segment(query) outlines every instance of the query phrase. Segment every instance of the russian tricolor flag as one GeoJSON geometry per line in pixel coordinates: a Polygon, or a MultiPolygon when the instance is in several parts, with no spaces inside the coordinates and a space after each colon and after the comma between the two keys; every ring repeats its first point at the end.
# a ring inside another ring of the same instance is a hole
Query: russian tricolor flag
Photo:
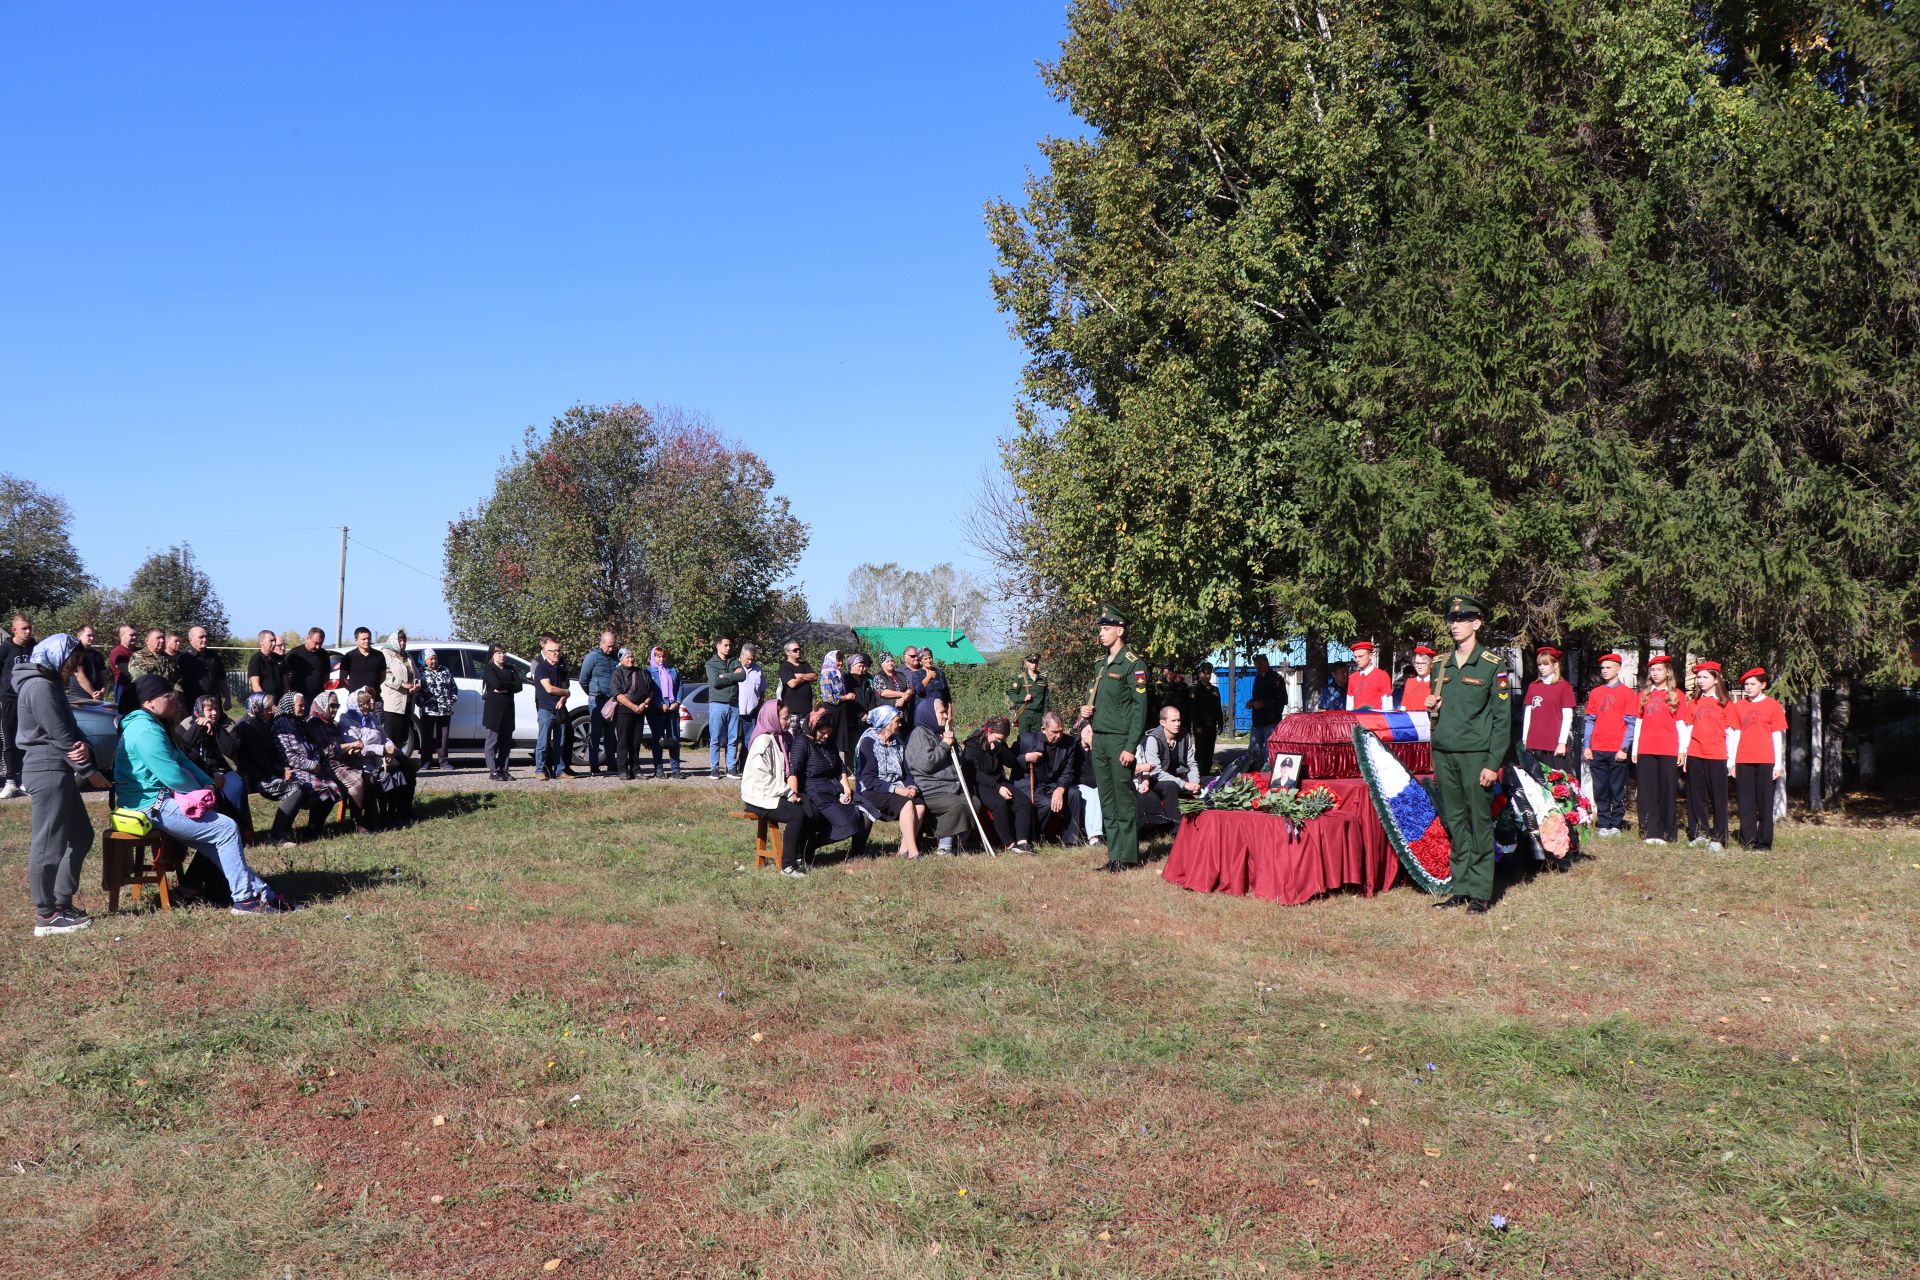
{"type": "Polygon", "coordinates": [[[1395,742],[1426,742],[1431,740],[1431,719],[1428,711],[1364,711],[1355,713],[1359,724],[1384,740],[1395,742]]]}
{"type": "Polygon", "coordinates": [[[1451,892],[1451,842],[1427,788],[1407,770],[1382,741],[1378,731],[1365,723],[1369,717],[1383,720],[1391,716],[1418,716],[1423,735],[1427,729],[1425,713],[1387,713],[1364,713],[1352,733],[1356,757],[1376,813],[1399,860],[1410,877],[1424,889],[1437,895],[1451,892]]]}

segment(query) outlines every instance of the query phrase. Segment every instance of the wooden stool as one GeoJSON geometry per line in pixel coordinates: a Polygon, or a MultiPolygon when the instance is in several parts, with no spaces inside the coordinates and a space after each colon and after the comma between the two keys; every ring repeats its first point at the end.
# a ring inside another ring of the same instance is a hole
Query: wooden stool
{"type": "Polygon", "coordinates": [[[103,890],[109,895],[109,911],[117,911],[120,891],[123,887],[131,889],[135,902],[142,900],[144,885],[156,885],[162,910],[170,912],[171,904],[167,876],[172,873],[177,883],[185,853],[178,844],[156,828],[145,836],[113,831],[106,832],[102,841],[101,873],[103,890]]]}
{"type": "Polygon", "coordinates": [[[771,862],[778,868],[783,852],[783,834],[777,822],[763,815],[742,810],[731,812],[730,817],[757,822],[755,844],[755,870],[771,862]]]}

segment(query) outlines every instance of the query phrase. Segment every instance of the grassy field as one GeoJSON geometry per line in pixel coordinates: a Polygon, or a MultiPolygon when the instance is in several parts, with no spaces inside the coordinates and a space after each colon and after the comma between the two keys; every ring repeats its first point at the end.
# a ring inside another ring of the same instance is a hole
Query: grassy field
{"type": "Polygon", "coordinates": [[[829,866],[802,883],[751,870],[751,832],[706,783],[585,793],[434,794],[414,830],[265,854],[262,869],[318,905],[277,921],[199,910],[113,917],[69,939],[31,939],[22,883],[27,807],[0,807],[12,917],[0,982],[0,1273],[9,1276],[688,1276],[692,1277],[1913,1276],[1920,1249],[1920,1023],[1914,1012],[1920,837],[1909,828],[1784,827],[1777,851],[1759,857],[1613,844],[1575,873],[1512,886],[1491,916],[1437,913],[1413,890],[1292,907],[1177,891],[1149,872],[1094,878],[1086,853],[829,866]]]}

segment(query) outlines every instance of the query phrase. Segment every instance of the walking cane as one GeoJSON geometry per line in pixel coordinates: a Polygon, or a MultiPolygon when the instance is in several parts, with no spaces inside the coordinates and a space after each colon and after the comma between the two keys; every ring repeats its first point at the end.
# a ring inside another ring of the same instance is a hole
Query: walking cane
{"type": "Polygon", "coordinates": [[[987,835],[985,829],[966,783],[964,766],[958,751],[958,743],[956,739],[953,758],[957,776],[963,796],[988,856],[997,858],[997,853],[987,835]]]}

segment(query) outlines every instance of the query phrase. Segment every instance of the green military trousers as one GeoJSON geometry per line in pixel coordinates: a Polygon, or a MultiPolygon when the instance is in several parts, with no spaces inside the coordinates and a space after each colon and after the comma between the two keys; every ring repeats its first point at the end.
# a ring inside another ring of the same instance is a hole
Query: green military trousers
{"type": "Polygon", "coordinates": [[[1125,734],[1096,732],[1093,736],[1092,763],[1101,804],[1103,835],[1110,861],[1129,866],[1137,865],[1140,860],[1138,837],[1139,810],[1132,766],[1121,764],[1120,753],[1133,749],[1125,734]]]}
{"type": "Polygon", "coordinates": [[[1437,806],[1450,838],[1452,892],[1484,901],[1491,899],[1494,875],[1494,852],[1491,790],[1480,785],[1479,776],[1487,755],[1484,751],[1456,752],[1432,750],[1437,806]]]}

